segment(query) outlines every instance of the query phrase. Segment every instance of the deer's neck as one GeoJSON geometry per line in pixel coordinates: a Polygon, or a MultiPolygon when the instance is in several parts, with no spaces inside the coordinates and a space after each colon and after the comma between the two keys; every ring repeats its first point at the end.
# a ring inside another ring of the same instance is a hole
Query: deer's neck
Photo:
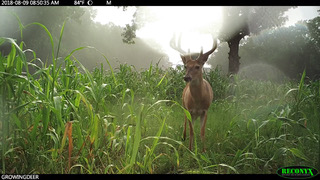
{"type": "Polygon", "coordinates": [[[202,76],[199,78],[193,79],[189,84],[190,91],[193,97],[197,99],[197,97],[202,97],[203,86],[204,82],[202,76]]]}

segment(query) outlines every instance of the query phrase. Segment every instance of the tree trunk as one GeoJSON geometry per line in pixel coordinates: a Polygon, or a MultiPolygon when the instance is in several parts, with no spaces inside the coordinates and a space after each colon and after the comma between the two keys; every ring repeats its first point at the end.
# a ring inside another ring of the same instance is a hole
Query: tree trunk
{"type": "Polygon", "coordinates": [[[238,54],[239,50],[239,43],[242,38],[242,36],[238,34],[238,35],[235,36],[228,41],[227,40],[230,49],[229,54],[229,66],[228,73],[231,74],[237,74],[239,70],[240,62],[239,63],[240,58],[238,54]]]}

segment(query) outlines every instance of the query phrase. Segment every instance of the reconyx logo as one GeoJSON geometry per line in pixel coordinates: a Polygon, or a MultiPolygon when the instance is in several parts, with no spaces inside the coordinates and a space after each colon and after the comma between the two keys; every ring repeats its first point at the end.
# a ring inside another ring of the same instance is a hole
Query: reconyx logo
{"type": "Polygon", "coordinates": [[[290,179],[303,179],[315,177],[318,173],[318,170],[314,168],[306,166],[287,166],[289,167],[284,167],[280,168],[277,170],[277,174],[282,177],[290,179]]]}

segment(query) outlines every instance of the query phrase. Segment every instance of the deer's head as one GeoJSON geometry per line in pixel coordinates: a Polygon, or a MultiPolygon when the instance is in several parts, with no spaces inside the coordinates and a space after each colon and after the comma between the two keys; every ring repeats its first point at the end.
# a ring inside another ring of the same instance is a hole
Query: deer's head
{"type": "Polygon", "coordinates": [[[217,39],[214,39],[214,44],[212,48],[212,49],[205,53],[203,53],[203,49],[202,47],[200,53],[196,53],[190,54],[192,53],[187,53],[181,49],[181,45],[180,44],[181,40],[181,36],[180,36],[178,41],[178,45],[176,45],[175,41],[175,37],[174,35],[171,41],[170,40],[170,45],[171,47],[179,52],[182,60],[184,64],[184,66],[186,70],[186,75],[184,76],[184,80],[187,82],[193,81],[193,80],[197,81],[200,77],[202,80],[202,70],[203,66],[208,59],[209,55],[213,53],[217,47],[217,39]],[[195,60],[194,57],[197,57],[195,60]]]}

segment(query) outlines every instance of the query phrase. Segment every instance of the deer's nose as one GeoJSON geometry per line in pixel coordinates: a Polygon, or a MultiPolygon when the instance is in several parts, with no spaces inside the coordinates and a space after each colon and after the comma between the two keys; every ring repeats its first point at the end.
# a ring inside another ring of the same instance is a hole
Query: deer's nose
{"type": "Polygon", "coordinates": [[[186,82],[190,82],[192,78],[189,76],[185,76],[184,79],[186,82]]]}

